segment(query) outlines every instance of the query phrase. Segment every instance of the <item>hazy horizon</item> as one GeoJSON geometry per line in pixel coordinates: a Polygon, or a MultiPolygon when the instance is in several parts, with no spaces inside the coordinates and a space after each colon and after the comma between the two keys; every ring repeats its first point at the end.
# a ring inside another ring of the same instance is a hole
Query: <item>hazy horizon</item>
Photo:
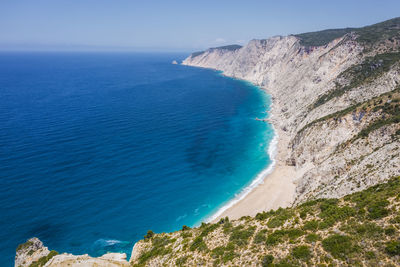
{"type": "Polygon", "coordinates": [[[376,23],[399,16],[400,1],[389,0],[377,6],[375,1],[370,0],[364,1],[359,0],[349,1],[341,0],[328,3],[313,0],[299,2],[295,1],[282,1],[278,3],[269,1],[254,1],[244,2],[223,0],[216,2],[207,0],[200,3],[180,0],[143,2],[122,0],[110,2],[105,0],[61,1],[42,0],[34,1],[23,0],[19,1],[4,0],[0,4],[0,51],[121,51],[144,52],[187,52],[201,50],[211,47],[233,44],[244,44],[253,39],[262,39],[277,35],[287,35],[335,28],[360,27],[376,23]]]}

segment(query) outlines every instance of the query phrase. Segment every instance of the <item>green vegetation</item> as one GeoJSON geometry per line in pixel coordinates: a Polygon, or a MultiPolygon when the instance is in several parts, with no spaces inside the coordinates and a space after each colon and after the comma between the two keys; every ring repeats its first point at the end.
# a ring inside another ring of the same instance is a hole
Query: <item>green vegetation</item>
{"type": "MultiPolygon", "coordinates": [[[[219,50],[223,50],[234,51],[239,49],[243,47],[240,45],[227,45],[225,46],[224,46],[209,48],[207,51],[219,50]]],[[[206,51],[199,51],[191,54],[191,57],[194,58],[201,55],[205,53],[206,51]]]]}
{"type": "Polygon", "coordinates": [[[388,254],[393,255],[400,255],[400,241],[396,241],[398,240],[394,241],[391,241],[387,243],[385,249],[388,254]]]}
{"type": "Polygon", "coordinates": [[[200,236],[199,236],[195,238],[190,247],[190,250],[193,251],[197,250],[202,251],[204,251],[208,249],[207,246],[204,241],[202,237],[200,236]]]}
{"type": "Polygon", "coordinates": [[[400,209],[400,177],[396,177],[383,184],[377,185],[363,191],[349,195],[341,199],[323,199],[311,200],[295,207],[260,213],[253,218],[249,217],[234,221],[224,218],[216,223],[203,224],[199,227],[170,234],[156,234],[142,244],[148,246],[139,257],[136,266],[144,266],[157,257],[158,265],[195,266],[210,262],[215,266],[237,266],[249,264],[255,262],[262,266],[362,266],[376,266],[380,262],[385,262],[389,265],[396,266],[400,265],[400,217],[398,213],[400,209]]]}
{"type": "Polygon", "coordinates": [[[29,267],[41,267],[45,265],[50,259],[59,254],[57,251],[53,250],[46,256],[42,257],[37,261],[33,262],[29,267]]]}
{"type": "Polygon", "coordinates": [[[239,246],[243,246],[248,244],[248,239],[253,235],[255,231],[255,227],[249,227],[245,229],[244,228],[241,224],[233,229],[229,240],[235,244],[239,246]]]}
{"type": "Polygon", "coordinates": [[[274,257],[273,256],[269,254],[269,255],[264,256],[262,259],[261,265],[264,267],[269,267],[273,266],[274,257]]]}
{"type": "Polygon", "coordinates": [[[185,266],[186,262],[187,262],[188,256],[184,256],[179,258],[175,261],[175,265],[178,266],[185,266]]]}
{"type": "Polygon", "coordinates": [[[293,256],[298,259],[307,260],[311,257],[311,254],[309,246],[303,245],[295,247],[294,247],[292,251],[293,256]]]}
{"type": "Polygon", "coordinates": [[[147,234],[144,236],[144,239],[147,240],[151,239],[154,235],[154,232],[152,230],[148,230],[147,234]]]}
{"type": "Polygon", "coordinates": [[[392,19],[386,21],[369,26],[364,27],[357,29],[356,33],[358,34],[357,41],[364,45],[366,48],[370,48],[374,45],[378,44],[387,40],[391,42],[400,37],[399,33],[400,27],[400,17],[392,19]]]}
{"type": "Polygon", "coordinates": [[[171,252],[173,250],[168,246],[171,242],[171,240],[166,236],[157,236],[152,239],[152,248],[148,251],[142,254],[139,258],[139,264],[143,264],[150,259],[159,256],[165,255],[171,252]]]}
{"type": "Polygon", "coordinates": [[[280,208],[275,212],[273,217],[268,221],[268,227],[273,228],[279,227],[283,225],[287,220],[293,216],[293,213],[289,210],[291,209],[284,209],[280,208]]]}
{"type": "Polygon", "coordinates": [[[294,35],[295,36],[301,39],[301,45],[308,47],[311,46],[322,46],[327,44],[335,39],[343,36],[348,33],[353,31],[357,29],[355,28],[347,28],[343,29],[331,29],[320,31],[315,32],[305,33],[294,35]]]}
{"type": "Polygon", "coordinates": [[[346,257],[347,256],[355,250],[354,244],[353,244],[351,239],[347,236],[336,234],[335,234],[328,237],[322,241],[322,245],[324,249],[330,253],[333,257],[341,259],[345,259],[346,257]]]}
{"type": "Polygon", "coordinates": [[[25,249],[33,245],[33,242],[29,240],[28,241],[22,244],[19,244],[16,250],[17,251],[25,249]]]}
{"type": "MultiPolygon", "coordinates": [[[[306,125],[297,133],[298,138],[304,130],[318,123],[330,120],[331,119],[337,121],[341,118],[350,113],[357,114],[368,114],[376,112],[380,112],[384,114],[384,115],[370,123],[348,142],[351,143],[358,139],[367,137],[369,133],[382,127],[390,124],[399,123],[400,111],[400,87],[398,87],[393,90],[376,97],[364,103],[359,103],[351,106],[345,109],[328,115],[320,118],[311,122],[306,125]]],[[[398,135],[400,135],[400,130],[398,130],[392,138],[397,138],[398,135]]],[[[344,143],[345,146],[348,143],[344,143]]],[[[368,166],[371,168],[373,166],[368,166]]]]}
{"type": "Polygon", "coordinates": [[[229,45],[217,47],[214,48],[210,48],[210,50],[217,50],[215,49],[221,50],[225,50],[234,51],[239,49],[243,47],[241,45],[237,45],[233,44],[235,45],[229,45]]]}
{"type": "Polygon", "coordinates": [[[354,65],[347,69],[338,76],[339,79],[342,78],[349,80],[349,84],[343,85],[336,83],[336,87],[332,90],[326,93],[321,96],[312,104],[311,109],[317,108],[317,107],[326,103],[332,99],[342,96],[343,94],[352,89],[371,82],[383,74],[390,70],[391,66],[396,63],[400,61],[400,52],[388,52],[386,53],[378,54],[372,57],[367,57],[362,63],[354,65]]]}
{"type": "Polygon", "coordinates": [[[356,40],[362,44],[365,48],[370,48],[374,45],[387,40],[392,41],[392,42],[399,37],[400,22],[400,18],[395,18],[383,22],[368,26],[360,28],[331,29],[315,32],[298,34],[293,36],[300,38],[302,45],[307,47],[312,46],[322,46],[327,44],[335,39],[343,36],[348,33],[353,32],[358,36],[356,40]]]}
{"type": "Polygon", "coordinates": [[[192,58],[199,56],[205,53],[205,51],[199,51],[197,52],[193,52],[191,55],[192,58]]]}

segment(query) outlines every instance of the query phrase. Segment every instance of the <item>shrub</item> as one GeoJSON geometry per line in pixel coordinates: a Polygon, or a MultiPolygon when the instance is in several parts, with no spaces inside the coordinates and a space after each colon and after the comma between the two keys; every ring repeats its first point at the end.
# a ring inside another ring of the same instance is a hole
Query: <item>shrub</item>
{"type": "Polygon", "coordinates": [[[191,229],[191,228],[185,225],[182,226],[182,231],[186,231],[191,229]]]}
{"type": "Polygon", "coordinates": [[[287,220],[291,218],[294,214],[290,210],[286,209],[279,208],[276,212],[275,216],[270,219],[267,224],[269,228],[274,228],[282,226],[286,221],[287,220]]]}
{"type": "Polygon", "coordinates": [[[147,240],[151,239],[154,235],[154,232],[152,230],[148,230],[147,234],[144,236],[144,239],[147,240]]]}
{"type": "Polygon", "coordinates": [[[200,234],[201,237],[205,237],[210,233],[212,232],[219,227],[219,224],[212,224],[208,225],[203,225],[201,228],[203,229],[201,233],[200,234]]]}
{"type": "Polygon", "coordinates": [[[292,254],[295,258],[305,260],[309,259],[311,257],[311,253],[309,247],[305,245],[301,245],[301,246],[294,247],[292,251],[292,254]]]}
{"type": "Polygon", "coordinates": [[[395,234],[396,230],[394,227],[391,226],[389,227],[384,230],[386,235],[387,235],[391,236],[395,234]]]}
{"type": "Polygon", "coordinates": [[[227,217],[223,218],[221,218],[218,222],[218,224],[224,224],[229,222],[229,218],[227,217]]]}
{"type": "Polygon", "coordinates": [[[335,205],[331,205],[333,206],[325,206],[323,211],[321,207],[321,212],[319,216],[324,219],[335,221],[341,221],[353,216],[356,214],[355,210],[349,206],[339,207],[335,205]]]}
{"type": "Polygon", "coordinates": [[[254,236],[254,240],[253,242],[257,244],[264,243],[266,240],[266,234],[267,230],[265,229],[262,230],[256,233],[255,238],[254,236]]]}
{"type": "Polygon", "coordinates": [[[262,267],[269,267],[273,266],[274,257],[272,255],[268,254],[269,255],[264,256],[262,259],[261,263],[262,267]]]}
{"type": "Polygon", "coordinates": [[[184,266],[187,261],[188,257],[189,256],[185,256],[178,258],[175,262],[176,266],[184,266]]]}
{"type": "Polygon", "coordinates": [[[244,230],[242,225],[235,227],[233,230],[229,240],[239,246],[247,245],[248,239],[252,236],[253,236],[255,229],[255,227],[249,227],[245,229],[244,230]]]}
{"type": "Polygon", "coordinates": [[[390,203],[386,200],[379,200],[370,204],[367,208],[369,214],[368,215],[369,218],[374,219],[379,219],[385,217],[389,214],[389,212],[386,208],[386,206],[390,203]]]}
{"type": "Polygon", "coordinates": [[[315,220],[310,220],[312,221],[308,221],[303,225],[303,229],[306,230],[311,230],[313,231],[318,229],[319,222],[315,220]]]}
{"type": "Polygon", "coordinates": [[[317,234],[312,233],[308,235],[305,238],[306,241],[310,243],[313,242],[315,242],[321,239],[321,237],[317,234]]]}
{"type": "Polygon", "coordinates": [[[29,247],[34,244],[33,243],[33,242],[29,240],[28,241],[22,244],[19,244],[16,250],[17,251],[28,248],[29,247]]]}
{"type": "Polygon", "coordinates": [[[50,259],[59,254],[58,253],[58,252],[53,250],[51,251],[50,252],[47,256],[44,256],[39,259],[39,260],[32,263],[31,264],[29,267],[41,267],[45,265],[50,259]]]}
{"type": "Polygon", "coordinates": [[[400,255],[400,241],[391,241],[386,243],[385,251],[390,255],[394,256],[396,255],[400,255]]]}
{"type": "Polygon", "coordinates": [[[195,238],[192,243],[190,247],[190,250],[193,251],[197,250],[202,251],[204,251],[208,249],[207,246],[203,240],[202,236],[199,236],[195,238]]]}
{"type": "Polygon", "coordinates": [[[186,231],[185,232],[181,232],[181,237],[185,239],[186,238],[191,237],[194,235],[190,232],[186,231]]]}
{"type": "Polygon", "coordinates": [[[232,260],[233,259],[237,256],[238,256],[235,252],[235,245],[231,242],[229,242],[225,247],[223,246],[215,247],[217,248],[213,249],[211,254],[213,258],[218,258],[218,261],[216,262],[219,262],[219,258],[222,258],[222,261],[225,263],[232,260]]]}
{"type": "Polygon", "coordinates": [[[285,234],[286,233],[282,230],[277,230],[267,236],[266,245],[274,245],[281,242],[282,238],[285,234]]]}
{"type": "Polygon", "coordinates": [[[295,239],[305,234],[304,233],[302,230],[298,229],[288,229],[290,230],[286,230],[286,232],[287,236],[291,239],[295,239]]]}
{"type": "Polygon", "coordinates": [[[324,250],[328,252],[334,257],[340,259],[345,259],[347,255],[354,251],[355,247],[354,249],[351,239],[348,236],[335,234],[328,237],[322,241],[322,243],[324,250]]]}

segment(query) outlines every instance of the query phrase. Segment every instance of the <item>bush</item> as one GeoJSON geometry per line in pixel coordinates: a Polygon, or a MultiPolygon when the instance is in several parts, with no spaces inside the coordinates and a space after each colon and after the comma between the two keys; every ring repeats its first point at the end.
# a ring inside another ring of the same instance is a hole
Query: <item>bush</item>
{"type": "Polygon", "coordinates": [[[148,230],[147,234],[144,236],[144,239],[147,240],[151,239],[154,235],[154,232],[152,230],[148,230]]]}
{"type": "Polygon", "coordinates": [[[390,255],[394,256],[396,255],[400,255],[400,241],[391,241],[386,243],[385,251],[390,255]]]}
{"type": "Polygon", "coordinates": [[[321,239],[321,237],[317,234],[312,233],[308,235],[305,238],[306,241],[310,243],[315,242],[321,239]]]}
{"type": "Polygon", "coordinates": [[[257,233],[254,238],[254,241],[253,242],[257,244],[264,243],[266,240],[266,234],[267,230],[265,229],[262,230],[258,232],[257,233]]]}
{"type": "Polygon", "coordinates": [[[239,246],[247,245],[248,239],[253,235],[255,231],[255,227],[249,227],[245,229],[244,230],[242,225],[239,226],[235,227],[233,230],[229,240],[239,246]]]}
{"type": "Polygon", "coordinates": [[[282,237],[285,235],[285,231],[281,230],[277,230],[267,236],[266,245],[274,245],[281,242],[282,241],[282,237]]]}
{"type": "Polygon", "coordinates": [[[308,221],[303,225],[303,229],[306,230],[310,230],[314,231],[318,229],[319,222],[315,220],[310,220],[312,221],[308,221]]]}
{"type": "Polygon", "coordinates": [[[287,236],[291,239],[295,239],[299,237],[304,235],[305,234],[302,230],[298,229],[288,229],[290,230],[286,230],[286,232],[287,236]]]}
{"type": "Polygon", "coordinates": [[[319,216],[324,219],[336,221],[341,221],[345,220],[350,217],[355,216],[356,213],[354,209],[348,206],[340,207],[339,207],[335,205],[331,205],[333,206],[325,207],[323,211],[321,207],[321,212],[319,216]]]}
{"type": "Polygon", "coordinates": [[[333,257],[344,260],[348,254],[352,253],[355,249],[351,240],[348,236],[347,236],[335,234],[328,237],[322,241],[322,245],[325,251],[329,252],[333,257]]]}
{"type": "Polygon", "coordinates": [[[389,227],[384,230],[386,235],[391,236],[395,234],[396,233],[396,229],[393,227],[391,226],[389,227]]]}
{"type": "Polygon", "coordinates": [[[238,256],[235,252],[235,245],[231,242],[229,242],[225,247],[223,246],[215,247],[217,248],[213,249],[211,254],[213,258],[218,258],[217,262],[221,261],[218,259],[221,258],[223,259],[221,260],[225,263],[232,260],[233,259],[237,256],[238,256]]]}
{"type": "Polygon", "coordinates": [[[182,233],[180,234],[183,239],[190,237],[194,236],[193,235],[191,232],[185,231],[184,232],[180,232],[182,233]]]}
{"type": "Polygon", "coordinates": [[[187,261],[188,257],[189,256],[184,256],[179,258],[178,258],[175,263],[177,267],[178,266],[184,266],[187,261]]]}
{"type": "Polygon", "coordinates": [[[32,263],[31,264],[29,267],[41,267],[45,265],[50,259],[59,254],[57,251],[52,250],[47,256],[44,256],[39,259],[39,260],[32,263]]]}
{"type": "Polygon", "coordinates": [[[195,238],[190,247],[190,250],[193,251],[197,250],[202,251],[204,251],[208,249],[207,246],[203,240],[202,236],[199,236],[195,238]]]}
{"type": "Polygon", "coordinates": [[[269,254],[269,255],[264,256],[262,259],[261,263],[262,267],[269,267],[273,266],[274,257],[273,256],[269,254]]]}
{"type": "Polygon", "coordinates": [[[202,225],[201,229],[203,229],[201,233],[200,234],[201,237],[205,237],[210,233],[212,232],[219,227],[219,224],[212,224],[208,225],[204,224],[205,225],[202,225]]]}
{"type": "Polygon", "coordinates": [[[182,231],[186,231],[191,229],[191,228],[185,225],[182,226],[182,231]]]}
{"type": "Polygon", "coordinates": [[[307,260],[311,257],[311,253],[309,247],[305,245],[300,245],[302,246],[295,247],[293,248],[292,253],[293,256],[298,259],[307,260]]]}
{"type": "Polygon", "coordinates": [[[34,244],[33,243],[33,242],[29,240],[28,241],[22,244],[19,244],[16,250],[17,251],[28,248],[29,247],[34,244]]]}
{"type": "Polygon", "coordinates": [[[282,226],[284,223],[294,215],[290,210],[286,209],[279,208],[276,212],[275,216],[270,219],[267,224],[269,228],[274,228],[282,226]]]}
{"type": "Polygon", "coordinates": [[[379,219],[385,217],[389,214],[389,212],[386,208],[387,205],[389,205],[389,202],[386,200],[379,200],[375,202],[374,202],[369,205],[367,209],[369,214],[368,215],[369,218],[374,219],[379,219]]]}

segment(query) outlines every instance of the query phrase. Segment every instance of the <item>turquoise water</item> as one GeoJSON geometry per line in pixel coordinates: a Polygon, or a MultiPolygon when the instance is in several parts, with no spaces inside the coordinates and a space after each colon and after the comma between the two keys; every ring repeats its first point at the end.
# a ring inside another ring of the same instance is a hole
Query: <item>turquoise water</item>
{"type": "Polygon", "coordinates": [[[58,251],[98,256],[108,251],[125,252],[129,254],[134,243],[150,229],[156,232],[175,231],[186,225],[193,226],[208,218],[241,192],[271,163],[268,153],[269,144],[273,137],[271,125],[254,119],[265,117],[270,101],[268,95],[249,83],[225,77],[216,71],[171,64],[172,60],[182,60],[186,54],[85,53],[0,53],[0,204],[0,258],[5,266],[12,264],[16,246],[32,236],[37,236],[49,247],[58,251]]]}

